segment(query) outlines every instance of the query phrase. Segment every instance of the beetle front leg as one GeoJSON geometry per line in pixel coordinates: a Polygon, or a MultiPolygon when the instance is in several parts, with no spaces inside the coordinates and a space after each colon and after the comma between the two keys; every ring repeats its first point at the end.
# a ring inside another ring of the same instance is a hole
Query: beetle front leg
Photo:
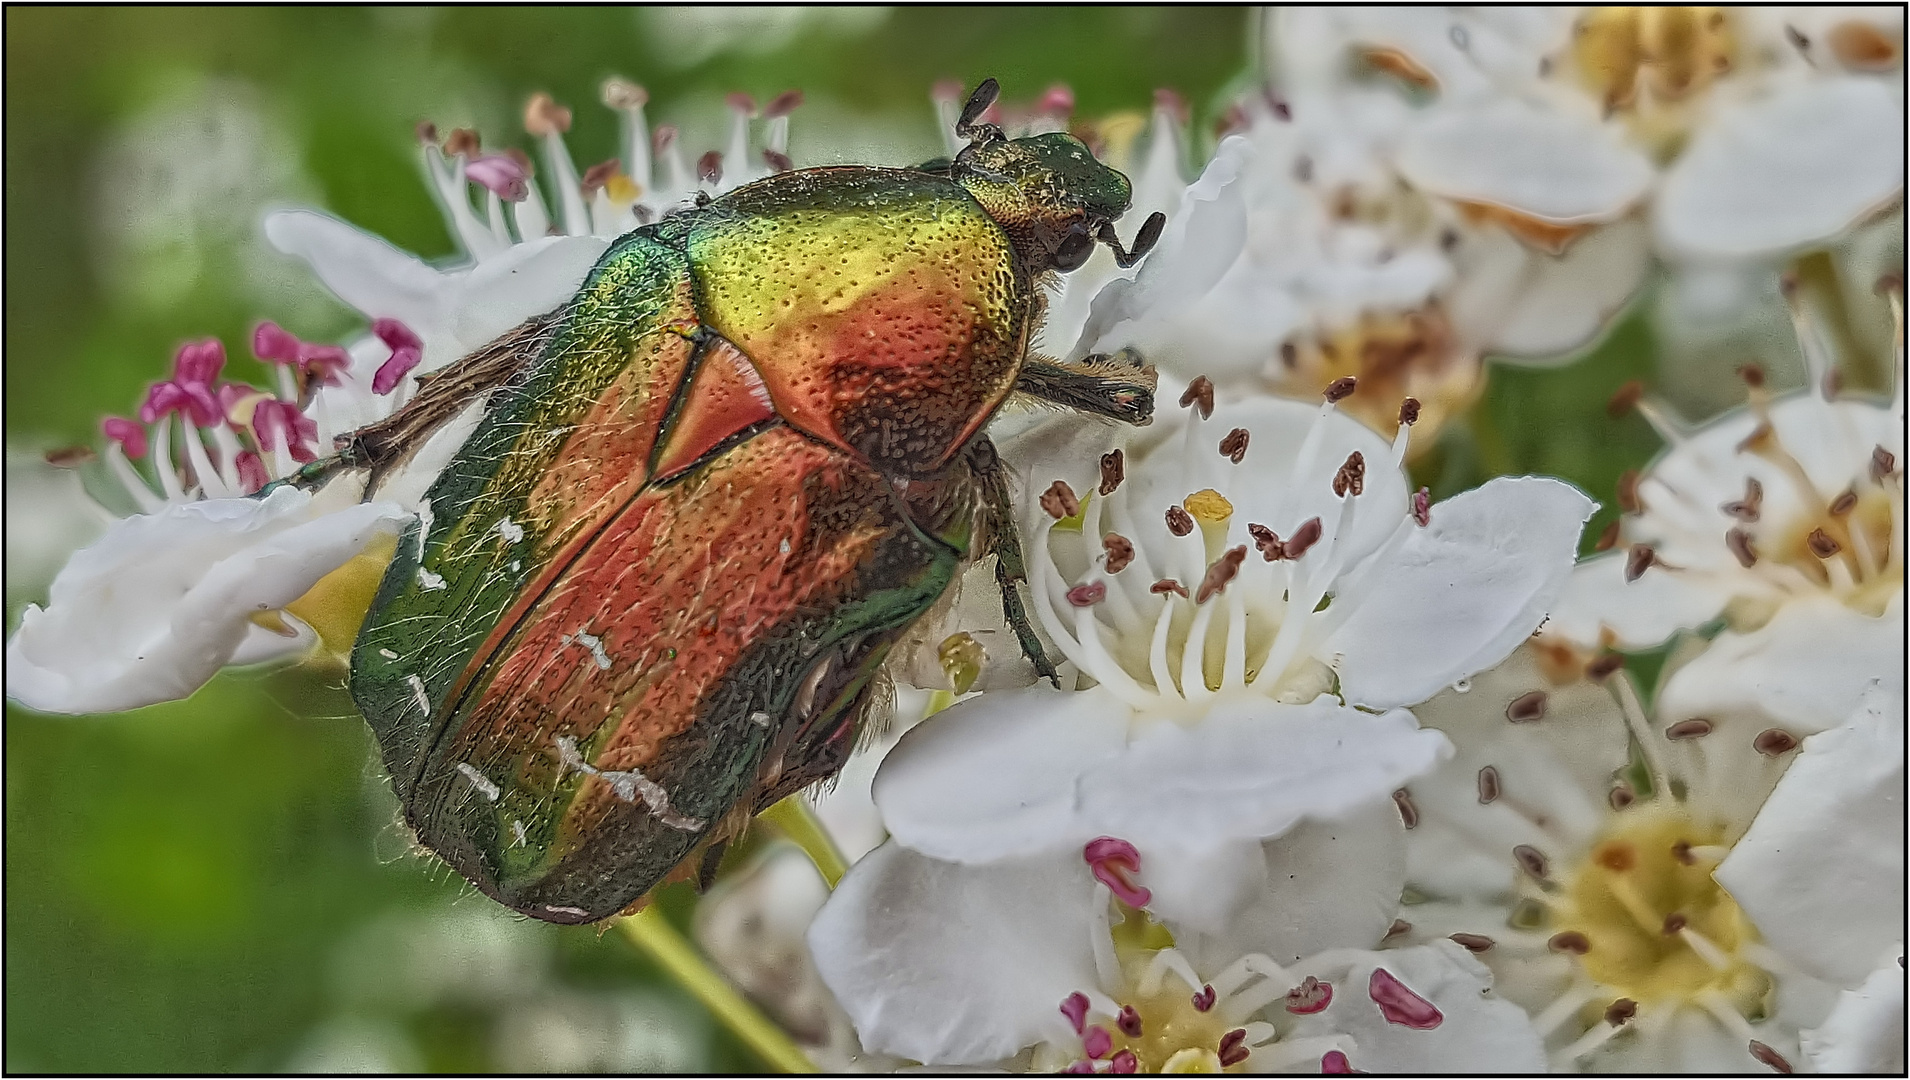
{"type": "Polygon", "coordinates": [[[1025,563],[1014,521],[1007,474],[991,441],[982,435],[971,445],[970,462],[982,497],[977,529],[981,540],[979,553],[993,552],[997,559],[995,575],[1002,602],[1004,617],[1016,636],[1022,652],[1040,677],[1046,678],[1059,690],[1060,684],[1058,672],[1046,654],[1019,594],[1018,585],[1028,583],[1025,563]]]}
{"type": "Polygon", "coordinates": [[[1152,422],[1156,373],[1130,348],[1111,355],[1093,355],[1071,364],[1031,357],[1023,363],[1014,389],[1049,403],[1141,426],[1152,422]]]}

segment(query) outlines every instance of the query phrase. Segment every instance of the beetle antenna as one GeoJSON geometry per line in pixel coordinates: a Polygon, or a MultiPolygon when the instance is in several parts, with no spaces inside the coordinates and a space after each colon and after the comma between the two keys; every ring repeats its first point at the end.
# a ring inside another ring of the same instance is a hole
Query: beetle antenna
{"type": "Polygon", "coordinates": [[[972,93],[963,108],[954,128],[956,136],[972,141],[987,142],[999,140],[1005,137],[1001,129],[995,125],[979,123],[980,118],[995,102],[1001,90],[996,79],[989,76],[972,93]]]}
{"type": "Polygon", "coordinates": [[[1158,241],[1165,225],[1165,215],[1157,210],[1148,217],[1135,237],[1132,250],[1124,249],[1111,223],[1103,221],[1097,229],[1096,238],[1111,248],[1118,266],[1125,268],[1131,267],[1152,250],[1158,241]]]}

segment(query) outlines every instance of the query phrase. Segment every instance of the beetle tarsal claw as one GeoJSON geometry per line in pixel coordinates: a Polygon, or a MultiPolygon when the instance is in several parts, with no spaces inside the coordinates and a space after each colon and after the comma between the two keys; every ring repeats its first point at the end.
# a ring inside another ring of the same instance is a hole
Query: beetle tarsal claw
{"type": "Polygon", "coordinates": [[[1156,211],[1148,217],[1137,234],[1131,250],[1123,247],[1111,223],[1102,222],[1096,233],[1096,238],[1107,245],[1113,253],[1119,266],[1123,268],[1131,267],[1152,250],[1163,231],[1166,219],[1163,213],[1156,211]]]}

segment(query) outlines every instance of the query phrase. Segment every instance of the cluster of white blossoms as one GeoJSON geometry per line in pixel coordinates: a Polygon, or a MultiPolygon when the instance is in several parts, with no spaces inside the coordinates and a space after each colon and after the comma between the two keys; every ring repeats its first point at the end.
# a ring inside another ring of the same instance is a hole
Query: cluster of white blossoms
{"type": "MultiPolygon", "coordinates": [[[[1780,266],[1902,206],[1904,31],[1900,9],[1417,9],[1280,9],[1264,20],[1268,83],[1229,111],[1214,153],[1191,183],[1185,107],[1163,92],[1150,116],[1078,121],[1066,88],[984,117],[1013,133],[1071,129],[1134,179],[1134,215],[1167,214],[1158,247],[1134,270],[1098,250],[1050,293],[1036,351],[1063,361],[1132,348],[1164,372],[1155,423],[1131,430],[1035,410],[1005,410],[989,430],[1016,480],[1030,614],[1060,678],[1039,681],[1018,647],[985,564],[899,648],[891,672],[930,716],[854,759],[820,809],[854,862],[833,892],[785,849],[711,894],[698,918],[704,946],[829,1068],[961,1067],[1050,1072],[1902,1071],[1903,1067],[1904,393],[1901,276],[1880,288],[1896,313],[1893,388],[1881,398],[1843,389],[1834,342],[1799,289],[1789,290],[1808,385],[1783,394],[1747,365],[1747,404],[1693,427],[1652,396],[1627,393],[1668,445],[1617,492],[1623,517],[1579,559],[1594,501],[1561,479],[1506,475],[1437,501],[1407,473],[1415,450],[1480,396],[1486,356],[1555,363],[1593,339],[1656,272],[1780,266]]],[[[790,93],[762,109],[738,96],[728,149],[688,162],[671,128],[648,128],[642,88],[611,79],[603,101],[626,118],[619,157],[579,172],[564,144],[570,113],[540,95],[524,119],[544,158],[486,151],[476,133],[420,130],[426,176],[466,257],[439,269],[317,211],[274,213],[265,233],[368,319],[372,333],[347,347],[308,344],[267,323],[252,344],[283,376],[272,391],[224,382],[218,343],[189,344],[134,420],[107,420],[106,466],[139,509],[74,558],[7,643],[7,695],[44,712],[112,711],[187,696],[225,665],[347,649],[397,534],[484,407],[475,402],[374,495],[344,474],[314,492],[277,483],[411,398],[418,380],[565,300],[615,237],[703,197],[786,168],[790,93]]],[[[960,90],[936,90],[943,128],[952,133],[960,90]]]]}

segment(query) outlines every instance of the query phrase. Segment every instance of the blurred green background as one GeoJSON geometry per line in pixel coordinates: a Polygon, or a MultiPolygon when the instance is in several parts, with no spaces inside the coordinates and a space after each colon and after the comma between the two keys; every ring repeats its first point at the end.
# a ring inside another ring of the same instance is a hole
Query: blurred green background
{"type": "MultiPolygon", "coordinates": [[[[1248,11],[1202,8],[581,10],[488,8],[380,9],[11,8],[6,12],[6,415],[8,447],[33,451],[94,441],[101,413],[129,413],[183,338],[219,335],[232,350],[232,377],[256,377],[243,345],[256,321],[271,317],[311,340],[355,332],[354,317],[257,236],[262,210],[287,203],[321,206],[429,258],[453,252],[418,166],[413,130],[420,120],[481,129],[488,145],[526,145],[518,119],[526,96],[542,89],[576,109],[570,144],[581,165],[611,154],[616,117],[596,104],[601,79],[619,73],[650,88],[652,120],[680,123],[692,151],[722,144],[725,91],[808,93],[791,132],[797,162],[922,160],[940,145],[927,93],[935,79],[998,77],[1013,100],[1068,82],[1086,114],[1148,107],[1155,87],[1175,87],[1194,104],[1200,130],[1249,68],[1248,11]]],[[[228,674],[187,701],[108,718],[50,719],[8,709],[6,721],[6,1063],[10,1071],[737,1069],[753,1064],[619,936],[515,920],[409,850],[371,760],[369,736],[334,673],[228,674]]],[[[46,575],[18,574],[9,536],[8,626],[26,599],[42,599],[46,575]]]]}

